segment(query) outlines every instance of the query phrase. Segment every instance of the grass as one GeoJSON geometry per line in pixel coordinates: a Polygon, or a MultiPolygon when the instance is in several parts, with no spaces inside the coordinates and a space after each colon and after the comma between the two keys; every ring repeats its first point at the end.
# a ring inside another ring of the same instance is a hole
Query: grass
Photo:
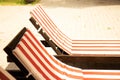
{"type": "MultiPolygon", "coordinates": [[[[0,5],[26,5],[25,1],[23,0],[0,0],[0,5]]],[[[41,0],[36,0],[33,2],[29,4],[35,4],[39,2],[41,0]]]]}

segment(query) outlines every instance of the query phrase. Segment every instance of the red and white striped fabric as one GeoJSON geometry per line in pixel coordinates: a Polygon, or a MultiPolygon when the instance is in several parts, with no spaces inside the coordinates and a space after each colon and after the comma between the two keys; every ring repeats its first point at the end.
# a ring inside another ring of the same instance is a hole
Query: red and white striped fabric
{"type": "Polygon", "coordinates": [[[6,71],[1,67],[0,68],[0,80],[17,80],[15,78],[6,71]]]}
{"type": "Polygon", "coordinates": [[[72,47],[71,52],[72,50],[71,54],[74,55],[89,56],[103,56],[112,57],[116,57],[120,56],[119,52],[120,54],[120,40],[76,40],[76,43],[72,44],[72,47]]]}
{"type": "Polygon", "coordinates": [[[47,34],[50,38],[50,39],[54,41],[55,45],[56,44],[62,49],[68,53],[72,52],[71,51],[72,43],[70,38],[69,38],[64,34],[59,30],[61,29],[58,29],[58,28],[48,16],[44,11],[40,5],[39,5],[29,13],[31,14],[31,15],[38,23],[47,34]]]}
{"type": "Polygon", "coordinates": [[[120,41],[118,40],[73,40],[68,37],[63,33],[60,30],[49,17],[45,12],[40,5],[36,6],[30,13],[31,15],[38,23],[47,34],[53,42],[63,50],[69,54],[72,55],[86,56],[90,55],[88,56],[120,56],[119,51],[120,53],[120,41]],[[96,54],[97,53],[99,54],[96,54]]]}
{"type": "Polygon", "coordinates": [[[27,30],[23,36],[20,41],[17,45],[15,49],[13,50],[13,54],[17,57],[26,68],[33,76],[36,80],[120,80],[120,70],[115,71],[111,70],[81,70],[80,68],[76,68],[65,64],[61,62],[53,56],[49,54],[41,42],[39,42],[39,40],[35,38],[35,37],[31,32],[30,30],[27,30]]]}
{"type": "Polygon", "coordinates": [[[36,80],[82,80],[83,75],[81,69],[75,68],[62,63],[54,57],[49,54],[44,47],[33,35],[28,29],[23,36],[20,41],[17,45],[17,46],[13,51],[14,54],[23,64],[33,76],[36,80]]]}
{"type": "Polygon", "coordinates": [[[82,70],[84,75],[84,80],[120,80],[120,70],[82,70]]]}

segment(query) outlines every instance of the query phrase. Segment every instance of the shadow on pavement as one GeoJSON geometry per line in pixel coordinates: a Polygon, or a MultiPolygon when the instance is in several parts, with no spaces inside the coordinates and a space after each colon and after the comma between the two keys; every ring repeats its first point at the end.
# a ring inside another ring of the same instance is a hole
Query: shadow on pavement
{"type": "Polygon", "coordinates": [[[72,7],[83,8],[87,7],[100,6],[105,6],[116,5],[120,5],[120,0],[41,0],[42,5],[52,7],[72,7]]]}

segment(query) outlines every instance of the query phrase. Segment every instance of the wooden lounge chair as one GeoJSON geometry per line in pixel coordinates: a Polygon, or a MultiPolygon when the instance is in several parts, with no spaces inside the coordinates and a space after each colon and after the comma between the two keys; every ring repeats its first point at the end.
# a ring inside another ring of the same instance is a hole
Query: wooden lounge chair
{"type": "Polygon", "coordinates": [[[39,5],[37,6],[30,12],[31,16],[30,20],[36,28],[41,35],[45,38],[46,42],[48,42],[48,43],[57,53],[58,54],[76,55],[79,56],[108,56],[108,57],[112,56],[116,57],[120,56],[119,51],[120,53],[120,40],[73,40],[71,39],[62,32],[54,23],[49,17],[40,5],[39,5]]]}
{"type": "Polygon", "coordinates": [[[19,67],[22,71],[22,69],[26,71],[25,74],[28,71],[27,77],[30,77],[33,78],[29,80],[35,80],[33,79],[40,80],[120,80],[120,70],[83,70],[83,69],[70,66],[63,63],[57,59],[52,55],[49,54],[43,45],[33,34],[29,29],[24,28],[18,35],[22,34],[20,37],[16,36],[19,41],[14,39],[12,41],[8,46],[4,49],[7,53],[15,62],[15,63],[17,62],[21,63],[16,65],[21,67],[19,67]],[[13,43],[17,45],[15,46],[13,46],[13,43]],[[25,31],[24,33],[22,32],[25,31]],[[22,68],[21,66],[22,64],[22,68]]]}
{"type": "MultiPolygon", "coordinates": [[[[94,56],[95,57],[87,56],[79,56],[63,55],[54,55],[56,58],[65,63],[69,65],[74,66],[79,68],[79,67],[83,69],[111,69],[115,70],[120,69],[120,60],[119,62],[120,58],[118,57],[105,57],[107,56],[102,57],[98,57],[94,56]]],[[[14,56],[14,55],[11,54],[13,49],[16,47],[16,43],[18,43],[20,39],[26,31],[26,28],[24,28],[24,29],[20,31],[20,32],[14,39],[11,43],[4,48],[5,52],[8,54],[7,58],[8,62],[13,62],[13,61],[20,66],[17,66],[23,68],[22,71],[18,70],[14,70],[15,67],[13,69],[11,65],[13,64],[10,64],[10,68],[9,69],[9,64],[7,69],[11,74],[15,75],[14,74],[16,75],[17,73],[22,73],[22,75],[20,76],[24,76],[23,77],[27,75],[29,73],[25,70],[27,69],[24,69],[22,65],[20,65],[20,61],[19,63],[14,56]],[[26,74],[24,74],[21,72],[26,72],[26,74]]],[[[14,66],[16,65],[12,65],[14,66]]]]}
{"type": "Polygon", "coordinates": [[[5,70],[1,67],[0,68],[0,80],[17,80],[5,70]]]}

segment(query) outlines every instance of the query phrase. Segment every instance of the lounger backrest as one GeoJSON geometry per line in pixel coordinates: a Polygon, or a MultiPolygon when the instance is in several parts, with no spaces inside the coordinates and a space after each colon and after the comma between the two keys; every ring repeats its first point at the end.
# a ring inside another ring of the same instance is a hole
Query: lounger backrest
{"type": "Polygon", "coordinates": [[[0,68],[0,80],[17,80],[15,78],[6,71],[1,67],[0,68]]]}
{"type": "Polygon", "coordinates": [[[42,44],[43,43],[40,43],[30,31],[31,30],[27,30],[23,36],[20,41],[17,45],[17,46],[13,51],[13,53],[28,70],[30,74],[32,74],[35,79],[38,80],[71,80],[71,79],[75,80],[77,79],[82,80],[82,73],[81,69],[78,69],[67,65],[61,62],[54,57],[48,53],[42,44]]]}
{"type": "Polygon", "coordinates": [[[59,30],[61,29],[58,29],[58,28],[48,16],[39,4],[37,7],[36,5],[36,8],[31,11],[31,15],[37,22],[47,34],[50,38],[50,39],[54,41],[55,43],[56,44],[62,49],[66,52],[68,53],[72,52],[71,51],[72,44],[70,43],[72,43],[70,38],[69,38],[64,34],[59,30]]]}

